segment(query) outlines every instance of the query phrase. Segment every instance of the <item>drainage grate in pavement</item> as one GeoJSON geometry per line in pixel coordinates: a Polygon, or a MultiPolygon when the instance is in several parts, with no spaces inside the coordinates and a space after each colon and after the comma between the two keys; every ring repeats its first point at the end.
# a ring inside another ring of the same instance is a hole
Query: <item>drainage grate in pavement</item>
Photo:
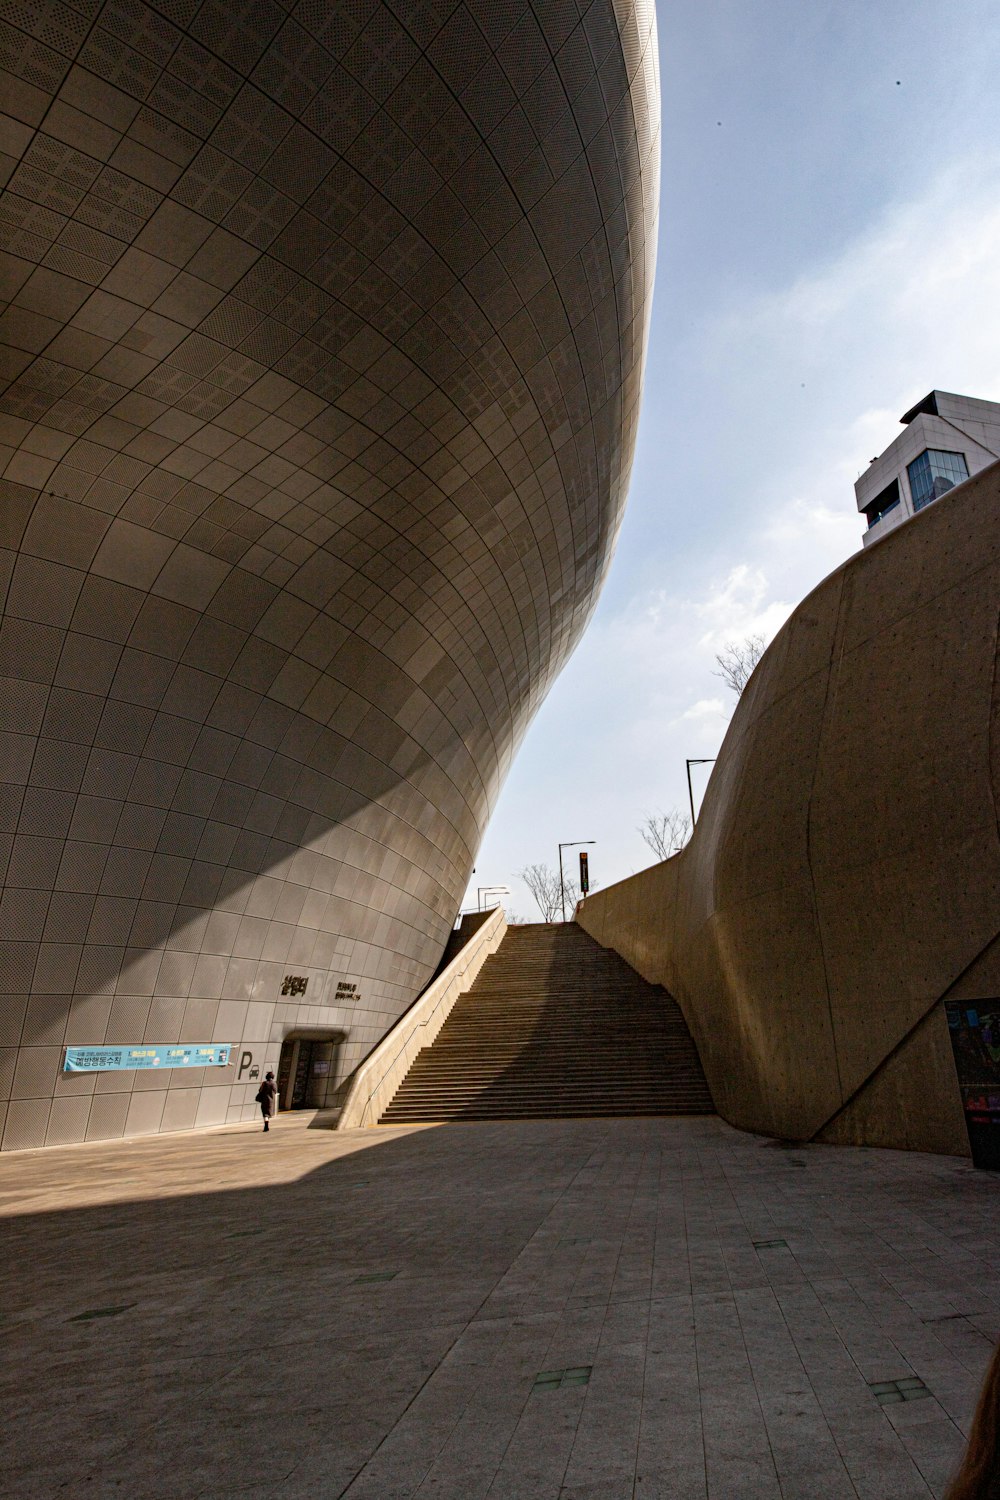
{"type": "Polygon", "coordinates": [[[136,1306],[134,1303],[87,1310],[64,1320],[68,1322],[76,1322],[87,1321],[100,1318],[116,1316],[136,1306]]]}
{"type": "Polygon", "coordinates": [[[583,1237],[566,1237],[560,1239],[558,1243],[558,1248],[561,1249],[571,1247],[588,1246],[591,1242],[590,1238],[583,1237]]]}
{"type": "Polygon", "coordinates": [[[773,1240],[752,1241],[754,1249],[788,1248],[787,1242],[783,1239],[775,1239],[773,1240]]]}
{"type": "Polygon", "coordinates": [[[922,1380],[916,1377],[905,1377],[894,1381],[868,1382],[871,1389],[879,1405],[893,1404],[904,1401],[909,1401],[931,1396],[930,1392],[922,1380]]]}
{"type": "Polygon", "coordinates": [[[236,1231],[230,1233],[225,1237],[230,1238],[238,1238],[254,1236],[262,1232],[261,1227],[253,1228],[236,1231]]]}
{"type": "Polygon", "coordinates": [[[532,1387],[532,1392],[539,1392],[553,1390],[564,1387],[585,1385],[589,1382],[592,1366],[572,1367],[561,1370],[540,1372],[536,1377],[532,1387]]]}
{"type": "Polygon", "coordinates": [[[380,1272],[366,1274],[355,1278],[354,1284],[363,1284],[387,1282],[393,1279],[397,1273],[393,1272],[380,1272]]]}

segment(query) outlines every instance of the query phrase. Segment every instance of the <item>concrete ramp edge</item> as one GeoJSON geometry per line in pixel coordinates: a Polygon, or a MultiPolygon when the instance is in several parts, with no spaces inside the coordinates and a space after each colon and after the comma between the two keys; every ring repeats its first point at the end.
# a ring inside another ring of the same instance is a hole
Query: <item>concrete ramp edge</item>
{"type": "Polygon", "coordinates": [[[456,956],[427,988],[369,1055],[354,1074],[337,1125],[338,1130],[376,1125],[407,1073],[417,1053],[433,1042],[460,995],[470,989],[487,958],[497,950],[507,929],[504,911],[498,906],[475,931],[456,956]]]}

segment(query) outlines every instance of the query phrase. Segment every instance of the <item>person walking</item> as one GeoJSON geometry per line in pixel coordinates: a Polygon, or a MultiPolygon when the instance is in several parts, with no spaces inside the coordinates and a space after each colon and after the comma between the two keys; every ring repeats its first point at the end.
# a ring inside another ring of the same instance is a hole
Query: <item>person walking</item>
{"type": "Polygon", "coordinates": [[[260,1106],[263,1119],[263,1131],[268,1133],[270,1117],[275,1113],[276,1097],[276,1090],[273,1072],[268,1071],[255,1097],[260,1106]]]}

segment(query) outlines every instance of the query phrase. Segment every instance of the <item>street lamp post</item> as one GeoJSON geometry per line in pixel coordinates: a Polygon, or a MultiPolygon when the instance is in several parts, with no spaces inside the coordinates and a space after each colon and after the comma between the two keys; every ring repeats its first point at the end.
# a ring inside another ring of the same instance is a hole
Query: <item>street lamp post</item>
{"type": "Polygon", "coordinates": [[[695,826],[695,814],[692,785],[690,770],[691,764],[706,764],[715,762],[716,757],[709,758],[690,758],[686,759],[687,782],[689,793],[689,799],[691,811],[691,820],[692,834],[695,826]]]}
{"type": "Polygon", "coordinates": [[[558,844],[560,881],[561,906],[562,920],[566,921],[565,908],[565,891],[562,850],[566,847],[574,847],[582,845],[594,845],[596,840],[586,840],[584,841],[566,841],[558,844]]]}
{"type": "Polygon", "coordinates": [[[484,894],[510,894],[510,887],[505,885],[497,885],[477,888],[477,905],[480,912],[483,909],[482,900],[484,894]]]}

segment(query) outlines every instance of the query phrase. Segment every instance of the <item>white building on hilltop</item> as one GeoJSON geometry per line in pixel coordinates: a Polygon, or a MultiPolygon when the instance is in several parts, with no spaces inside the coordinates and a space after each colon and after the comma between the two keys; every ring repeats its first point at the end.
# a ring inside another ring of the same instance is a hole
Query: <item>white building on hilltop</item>
{"type": "Polygon", "coordinates": [[[862,541],[867,546],[966,479],[1000,458],[1000,403],[934,390],[901,417],[906,430],[875,460],[855,485],[858,510],[867,517],[868,528],[862,541]]]}

